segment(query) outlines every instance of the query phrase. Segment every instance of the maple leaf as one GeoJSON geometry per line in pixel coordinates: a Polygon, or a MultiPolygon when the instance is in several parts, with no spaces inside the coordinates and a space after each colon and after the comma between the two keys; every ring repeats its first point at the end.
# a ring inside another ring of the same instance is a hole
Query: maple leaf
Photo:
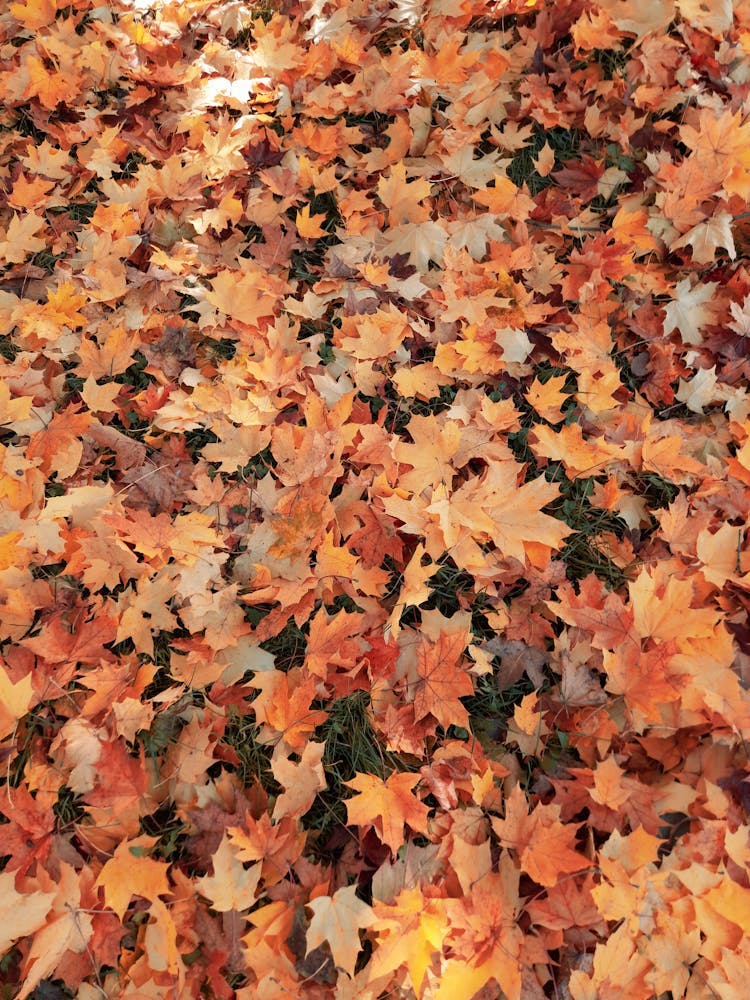
{"type": "Polygon", "coordinates": [[[0,952],[6,953],[15,941],[32,934],[44,926],[46,918],[56,897],[56,891],[44,892],[39,890],[27,891],[30,887],[26,885],[23,892],[16,891],[16,873],[4,872],[0,874],[0,911],[2,931],[0,935],[0,952]]]}
{"type": "Polygon", "coordinates": [[[563,418],[562,405],[570,398],[561,391],[567,379],[567,375],[554,376],[543,383],[536,377],[526,392],[526,399],[543,418],[551,423],[559,423],[563,418]]]}
{"type": "Polygon", "coordinates": [[[389,228],[384,237],[385,249],[390,257],[400,254],[406,254],[419,273],[424,275],[428,270],[430,261],[440,261],[448,238],[446,228],[430,220],[417,223],[406,223],[389,228]]]}
{"type": "Polygon", "coordinates": [[[556,431],[549,427],[539,425],[533,429],[529,436],[532,449],[536,454],[555,461],[562,461],[568,473],[573,476],[598,474],[604,471],[606,467],[618,455],[618,449],[604,442],[586,440],[579,425],[573,424],[556,431]]]}
{"type": "Polygon", "coordinates": [[[396,640],[401,632],[400,619],[406,607],[410,605],[419,605],[425,602],[430,596],[433,590],[425,584],[436,571],[434,564],[429,560],[426,565],[422,566],[422,561],[425,555],[425,547],[420,543],[415,549],[403,572],[403,582],[398,600],[389,619],[388,626],[390,634],[396,640]]]}
{"type": "MultiPolygon", "coordinates": [[[[88,948],[94,929],[91,915],[81,906],[81,893],[82,887],[75,869],[64,861],[60,861],[58,878],[51,908],[47,915],[45,925],[36,932],[22,968],[23,984],[18,994],[19,1000],[26,1000],[38,984],[56,968],[66,953],[80,954],[88,948]]],[[[52,880],[40,872],[39,879],[47,883],[48,889],[53,887],[52,880]]]]}
{"type": "Polygon", "coordinates": [[[314,912],[306,933],[307,954],[323,942],[328,940],[336,967],[344,970],[349,976],[353,976],[361,946],[358,931],[372,926],[376,918],[371,907],[358,898],[356,885],[339,889],[331,896],[320,896],[310,900],[306,906],[314,912]]]}
{"type": "Polygon", "coordinates": [[[413,699],[416,722],[431,714],[446,730],[451,724],[468,728],[469,722],[468,713],[458,699],[474,694],[471,678],[462,666],[468,635],[467,631],[460,629],[456,631],[441,634],[436,643],[421,635],[417,648],[416,673],[418,679],[414,683],[413,699]]]}
{"type": "Polygon", "coordinates": [[[616,649],[632,639],[633,612],[618,594],[607,593],[601,581],[592,572],[580,581],[578,595],[566,581],[558,588],[557,595],[559,603],[555,602],[555,613],[565,622],[587,630],[592,636],[591,643],[597,649],[616,649]]]}
{"type": "Polygon", "coordinates": [[[184,989],[185,979],[185,966],[178,949],[177,928],[170,912],[162,901],[158,897],[152,903],[149,909],[149,921],[142,930],[139,942],[148,961],[148,966],[157,977],[161,971],[168,975],[169,988],[176,988],[180,993],[184,989]]]}
{"type": "Polygon", "coordinates": [[[449,943],[453,956],[444,964],[436,996],[441,1000],[460,995],[473,996],[494,977],[508,1000],[520,1000],[522,981],[521,971],[523,962],[521,957],[522,933],[516,922],[519,905],[518,896],[518,871],[510,868],[509,857],[500,858],[497,872],[489,872],[474,888],[472,893],[464,897],[452,921],[449,943]]]}
{"type": "Polygon", "coordinates": [[[422,222],[427,216],[426,210],[419,203],[430,195],[431,186],[423,177],[407,183],[405,165],[400,162],[392,166],[388,175],[380,178],[377,185],[378,197],[389,210],[389,225],[393,227],[408,223],[422,222]]]}
{"type": "Polygon", "coordinates": [[[449,512],[455,511],[458,518],[456,529],[452,529],[445,538],[449,546],[456,543],[459,536],[458,524],[473,528],[476,534],[491,539],[505,556],[525,562],[528,547],[533,544],[557,548],[572,530],[562,522],[541,512],[541,508],[555,499],[558,494],[558,488],[541,477],[519,486],[516,481],[516,468],[514,463],[494,463],[481,482],[471,481],[455,491],[449,505],[449,512]]]}
{"type": "Polygon", "coordinates": [[[103,334],[101,344],[89,339],[82,340],[78,349],[81,360],[81,373],[96,379],[121,374],[133,363],[133,357],[139,342],[136,335],[128,333],[123,326],[117,326],[103,334]]]}
{"type": "Polygon", "coordinates": [[[83,454],[83,445],[81,439],[92,419],[89,413],[79,413],[75,406],[71,405],[61,412],[54,414],[49,424],[43,429],[31,435],[27,451],[27,457],[40,459],[42,469],[48,473],[54,468],[62,481],[75,474],[83,454]]]}
{"type": "Polygon", "coordinates": [[[675,250],[688,245],[692,247],[693,260],[697,263],[705,264],[714,262],[717,248],[721,247],[725,249],[730,259],[734,260],[737,256],[731,228],[732,216],[726,212],[718,212],[705,222],[698,223],[682,236],[670,242],[670,249],[675,250]]]}
{"type": "Polygon", "coordinates": [[[589,928],[602,932],[606,925],[593,899],[592,892],[594,885],[593,877],[588,874],[581,883],[573,879],[563,879],[556,885],[547,888],[544,897],[530,900],[524,906],[535,925],[555,930],[566,931],[572,927],[589,928]]]}
{"type": "Polygon", "coordinates": [[[613,22],[620,30],[640,37],[646,34],[659,31],[667,26],[674,16],[675,10],[674,0],[656,0],[652,3],[647,0],[629,0],[628,4],[623,4],[616,0],[603,0],[601,6],[610,16],[613,22]]]}
{"type": "Polygon", "coordinates": [[[514,849],[518,854],[521,867],[533,880],[544,886],[553,886],[566,874],[582,870],[590,866],[590,862],[574,848],[577,827],[561,823],[559,819],[560,808],[553,805],[538,805],[529,813],[525,796],[517,784],[506,799],[506,814],[504,819],[492,818],[493,829],[503,845],[514,849]]]}
{"type": "Polygon", "coordinates": [[[650,436],[642,445],[642,459],[644,469],[653,471],[672,482],[679,483],[689,483],[694,476],[700,475],[703,471],[703,467],[700,462],[685,453],[686,441],[680,436],[673,435],[661,437],[650,436]]]}
{"type": "Polygon", "coordinates": [[[281,738],[294,750],[301,750],[306,740],[316,727],[328,717],[326,712],[311,709],[311,704],[315,696],[315,679],[304,677],[298,668],[286,673],[278,670],[257,674],[251,683],[262,692],[253,703],[256,717],[259,723],[265,723],[268,728],[266,738],[269,742],[281,738]]]}
{"type": "Polygon", "coordinates": [[[412,888],[405,888],[398,894],[390,905],[376,902],[374,906],[375,919],[371,926],[377,934],[377,947],[374,954],[372,971],[375,976],[393,972],[403,965],[407,966],[415,991],[421,996],[425,976],[434,956],[440,954],[445,936],[447,921],[446,903],[438,898],[425,897],[421,887],[417,885],[412,888]]]}
{"type": "Polygon", "coordinates": [[[630,597],[633,610],[635,632],[641,636],[666,641],[690,637],[709,637],[717,625],[717,612],[711,607],[693,608],[694,586],[690,579],[682,580],[669,576],[658,570],[650,572],[644,568],[629,586],[630,597]]]}
{"type": "Polygon", "coordinates": [[[359,774],[344,784],[358,794],[346,801],[348,822],[366,827],[374,826],[383,842],[395,854],[403,841],[405,824],[418,833],[427,833],[428,808],[413,795],[412,791],[419,780],[419,775],[393,772],[385,781],[372,774],[359,774]]]}
{"type": "Polygon", "coordinates": [[[4,382],[0,384],[0,424],[5,425],[11,425],[17,421],[27,420],[31,416],[32,408],[32,399],[28,397],[24,397],[16,398],[11,396],[9,387],[4,382]]]}
{"type": "Polygon", "coordinates": [[[35,31],[49,25],[54,21],[58,6],[55,0],[25,0],[24,4],[20,2],[10,4],[9,8],[12,15],[26,27],[35,31]]]}
{"type": "Polygon", "coordinates": [[[724,391],[717,387],[716,365],[709,369],[699,369],[688,382],[680,378],[676,399],[684,403],[693,413],[703,413],[705,407],[711,403],[716,402],[724,397],[724,391]]]}
{"type": "Polygon", "coordinates": [[[239,859],[237,850],[226,833],[212,858],[213,874],[202,876],[196,879],[196,885],[201,893],[209,899],[213,908],[219,911],[244,911],[250,909],[256,898],[257,888],[263,865],[259,862],[246,869],[239,859]]]}
{"type": "Polygon", "coordinates": [[[249,326],[256,326],[260,318],[273,316],[276,308],[276,298],[268,292],[258,274],[253,272],[241,273],[222,270],[212,282],[212,289],[204,292],[206,300],[226,315],[234,318],[249,326]]]}
{"type": "Polygon", "coordinates": [[[32,212],[19,216],[14,213],[6,232],[4,238],[0,238],[0,257],[6,264],[23,262],[28,255],[43,250],[46,246],[46,241],[35,235],[45,226],[45,220],[41,217],[32,212]]]}
{"type": "Polygon", "coordinates": [[[675,288],[676,297],[665,307],[664,333],[669,334],[673,329],[677,328],[686,344],[697,345],[701,343],[701,330],[711,320],[711,311],[708,304],[712,301],[717,284],[713,282],[698,283],[692,288],[690,278],[680,280],[675,288]]]}
{"type": "Polygon", "coordinates": [[[273,756],[272,769],[275,778],[285,790],[277,799],[273,811],[273,819],[277,821],[284,816],[302,816],[311,806],[318,792],[326,788],[327,783],[322,763],[322,758],[325,748],[325,743],[308,742],[303,750],[298,764],[286,758],[273,756]]]}
{"type": "Polygon", "coordinates": [[[13,682],[1,664],[0,667],[0,739],[6,737],[14,728],[16,724],[28,711],[34,698],[31,674],[28,674],[17,681],[13,682]]]}
{"type": "Polygon", "coordinates": [[[705,578],[718,587],[723,587],[727,580],[743,572],[748,573],[748,565],[747,553],[742,552],[742,541],[743,529],[735,527],[727,523],[722,525],[713,533],[705,528],[698,533],[696,540],[696,555],[703,564],[702,573],[705,578]]]}
{"type": "Polygon", "coordinates": [[[325,213],[310,215],[310,205],[305,205],[296,215],[295,222],[299,235],[304,239],[316,239],[321,237],[327,235],[326,230],[321,226],[321,222],[326,219],[325,213]]]}
{"type": "Polygon", "coordinates": [[[265,811],[257,822],[250,817],[245,817],[245,828],[229,826],[227,832],[241,862],[262,860],[261,875],[266,885],[272,885],[280,880],[287,872],[289,867],[299,856],[304,845],[304,835],[300,830],[296,818],[283,817],[273,825],[270,816],[265,811]]]}
{"type": "Polygon", "coordinates": [[[545,737],[549,735],[549,729],[543,719],[539,705],[538,696],[532,692],[524,697],[514,709],[512,722],[509,722],[507,736],[509,742],[515,742],[522,753],[528,756],[535,756],[544,744],[545,737]]]}
{"type": "Polygon", "coordinates": [[[171,891],[167,877],[169,865],[147,856],[147,852],[154,844],[153,838],[144,836],[128,841],[122,841],[116,848],[112,857],[106,862],[98,876],[95,884],[103,887],[106,905],[122,920],[132,897],[136,895],[152,901],[161,895],[168,895],[171,891]]]}
{"type": "Polygon", "coordinates": [[[55,67],[51,70],[45,65],[44,61],[33,56],[28,56],[26,60],[26,67],[28,74],[28,82],[24,91],[24,96],[38,98],[42,106],[49,110],[54,110],[58,104],[67,102],[76,94],[80,78],[73,72],[59,66],[55,67]]]}

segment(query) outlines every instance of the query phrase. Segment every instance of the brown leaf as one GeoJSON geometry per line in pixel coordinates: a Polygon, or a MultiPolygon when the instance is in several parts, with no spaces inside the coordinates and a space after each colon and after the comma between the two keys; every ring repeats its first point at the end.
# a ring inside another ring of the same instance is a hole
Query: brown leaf
{"type": "Polygon", "coordinates": [[[543,667],[549,662],[549,654],[544,650],[521,641],[505,640],[496,637],[484,643],[481,647],[489,653],[500,658],[500,665],[496,674],[498,691],[502,692],[516,684],[525,673],[537,689],[544,681],[543,667]]]}

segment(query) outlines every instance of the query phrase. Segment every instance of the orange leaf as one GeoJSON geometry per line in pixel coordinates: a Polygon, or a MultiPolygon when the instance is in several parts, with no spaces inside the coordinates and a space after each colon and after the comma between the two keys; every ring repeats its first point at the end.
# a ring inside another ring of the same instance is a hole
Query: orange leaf
{"type": "Polygon", "coordinates": [[[526,396],[527,401],[543,418],[551,423],[558,423],[563,419],[562,406],[570,397],[561,391],[567,379],[566,375],[552,376],[544,384],[536,377],[527,391],[526,396]]]}
{"type": "Polygon", "coordinates": [[[55,470],[60,481],[67,479],[75,473],[78,468],[83,452],[82,438],[92,419],[90,413],[78,413],[75,405],[71,404],[64,411],[54,414],[49,424],[42,430],[31,435],[27,451],[28,459],[41,458],[40,465],[43,471],[48,474],[55,470]]]}
{"type": "Polygon", "coordinates": [[[29,81],[24,91],[24,97],[37,97],[43,108],[53,111],[59,103],[68,103],[77,95],[79,87],[79,77],[70,72],[59,67],[48,70],[43,61],[33,56],[29,55],[26,60],[26,64],[29,76],[29,81]]]}
{"type": "Polygon", "coordinates": [[[271,764],[274,777],[285,790],[275,801],[272,818],[277,821],[284,816],[302,816],[312,805],[318,792],[326,789],[327,783],[322,763],[322,757],[326,744],[311,741],[305,746],[298,764],[285,757],[273,757],[271,764]]]}
{"type": "Polygon", "coordinates": [[[121,842],[114,851],[114,855],[105,864],[100,872],[95,884],[103,887],[106,905],[110,908],[122,919],[133,896],[137,895],[151,901],[161,895],[166,895],[171,892],[167,876],[169,865],[146,856],[146,852],[153,846],[153,838],[143,836],[135,839],[121,842]]]}
{"type": "Polygon", "coordinates": [[[253,703],[256,719],[266,727],[265,742],[274,742],[282,738],[292,750],[300,751],[313,730],[327,718],[327,712],[311,710],[310,705],[315,698],[316,680],[311,677],[304,677],[299,668],[295,668],[285,673],[278,670],[255,674],[250,686],[260,689],[260,693],[253,703]]]}
{"type": "Polygon", "coordinates": [[[96,379],[118,375],[125,371],[133,362],[133,356],[139,345],[138,337],[134,334],[128,334],[123,327],[118,326],[101,335],[102,345],[88,339],[82,340],[78,352],[82,361],[79,367],[81,375],[96,379]]]}
{"type": "Polygon", "coordinates": [[[383,842],[395,853],[403,842],[405,824],[418,833],[427,833],[428,808],[412,794],[412,790],[421,778],[418,774],[392,773],[385,782],[372,774],[357,774],[353,780],[343,783],[358,793],[355,797],[347,801],[348,822],[366,827],[374,826],[383,842]]]}
{"type": "Polygon", "coordinates": [[[58,6],[55,0],[25,0],[25,2],[11,3],[9,8],[13,16],[27,28],[35,31],[48,26],[54,22],[58,6]]]}
{"type": "Polygon", "coordinates": [[[303,239],[316,239],[321,237],[327,235],[327,231],[319,224],[327,218],[325,213],[310,215],[310,204],[303,206],[302,210],[297,212],[295,219],[295,223],[299,234],[303,239]]]}
{"type": "Polygon", "coordinates": [[[577,827],[561,823],[559,819],[560,807],[553,805],[538,805],[529,815],[526,797],[517,784],[506,800],[506,815],[504,819],[492,818],[492,826],[502,845],[511,848],[517,853],[521,867],[533,880],[544,886],[554,886],[564,875],[590,867],[590,861],[574,849],[577,827]]]}
{"type": "Polygon", "coordinates": [[[466,671],[464,652],[468,639],[468,630],[463,629],[453,633],[441,633],[436,643],[432,642],[424,636],[420,636],[417,652],[416,672],[419,679],[415,684],[413,697],[416,722],[431,714],[446,730],[451,724],[468,728],[469,722],[468,712],[458,699],[473,695],[473,687],[470,675],[466,671]]]}
{"type": "Polygon", "coordinates": [[[261,275],[255,272],[241,273],[222,269],[212,283],[212,289],[205,292],[205,299],[226,315],[236,319],[249,326],[257,326],[260,319],[273,317],[276,307],[276,298],[268,292],[261,275]]]}
{"type": "Polygon", "coordinates": [[[425,896],[420,885],[401,891],[391,905],[375,902],[374,908],[377,919],[373,926],[378,935],[378,943],[373,956],[372,972],[374,976],[394,972],[403,965],[407,965],[414,989],[420,997],[426,972],[432,961],[433,957],[440,954],[447,926],[447,918],[445,901],[425,896]]]}

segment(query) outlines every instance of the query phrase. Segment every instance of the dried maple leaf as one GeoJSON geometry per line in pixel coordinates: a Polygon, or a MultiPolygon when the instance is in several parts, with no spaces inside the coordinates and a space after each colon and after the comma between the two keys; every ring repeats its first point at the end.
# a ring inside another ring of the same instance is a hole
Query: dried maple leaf
{"type": "Polygon", "coordinates": [[[679,331],[685,344],[698,345],[702,342],[701,330],[712,320],[711,304],[718,283],[712,282],[697,283],[693,286],[689,278],[684,278],[675,287],[676,296],[665,307],[664,331],[666,335],[676,328],[679,331]]]}
{"type": "Polygon", "coordinates": [[[271,766],[275,778],[285,790],[276,800],[273,811],[272,818],[277,821],[284,816],[303,816],[312,805],[318,792],[326,788],[327,783],[322,761],[325,744],[310,741],[304,748],[297,764],[286,757],[274,755],[271,766]]]}
{"type": "Polygon", "coordinates": [[[296,214],[295,223],[300,237],[304,239],[316,239],[321,237],[327,235],[327,231],[321,226],[321,222],[326,219],[326,213],[310,214],[310,205],[306,205],[296,214]]]}
{"type": "Polygon", "coordinates": [[[427,824],[428,808],[411,792],[419,780],[419,775],[394,772],[384,781],[372,774],[359,774],[344,784],[358,794],[347,801],[348,823],[366,827],[374,827],[383,842],[395,854],[404,839],[404,826],[408,825],[414,832],[426,834],[428,829],[427,824]]]}
{"type": "Polygon", "coordinates": [[[556,499],[559,488],[540,477],[518,486],[515,463],[495,462],[481,481],[473,480],[458,489],[447,504],[449,517],[455,512],[455,521],[449,532],[444,532],[449,547],[457,541],[462,532],[461,528],[467,528],[479,538],[493,541],[502,555],[517,559],[523,563],[534,545],[556,550],[572,531],[566,524],[542,512],[541,508],[556,499]]]}
{"type": "Polygon", "coordinates": [[[701,264],[711,263],[715,260],[717,248],[721,247],[725,250],[730,259],[734,260],[737,255],[731,227],[732,217],[728,212],[718,212],[705,222],[698,223],[680,237],[670,243],[670,249],[674,250],[687,246],[692,247],[692,257],[695,262],[701,264]]]}
{"type": "Polygon", "coordinates": [[[404,965],[408,968],[413,987],[419,996],[423,995],[423,987],[426,971],[431,965],[434,957],[441,954],[447,920],[447,904],[442,898],[426,897],[420,886],[402,889],[389,906],[375,901],[372,929],[377,935],[377,946],[373,955],[372,972],[374,976],[394,972],[404,965]]]}
{"type": "Polygon", "coordinates": [[[7,264],[19,263],[25,260],[28,255],[41,251],[46,247],[46,241],[35,235],[45,226],[45,220],[41,217],[32,212],[20,216],[14,213],[3,239],[0,237],[0,259],[7,264]]]}
{"type": "Polygon", "coordinates": [[[304,676],[297,667],[286,673],[278,670],[257,674],[250,684],[261,692],[253,703],[256,720],[266,727],[265,740],[270,743],[282,739],[294,750],[301,750],[314,729],[327,718],[327,712],[311,709],[311,705],[315,697],[316,684],[314,678],[304,676]]]}
{"type": "Polygon", "coordinates": [[[72,405],[59,413],[55,413],[47,426],[43,429],[31,435],[27,451],[28,459],[39,458],[42,470],[49,474],[54,468],[61,481],[73,475],[78,468],[83,452],[82,438],[92,419],[90,414],[77,412],[76,406],[72,405]]]}
{"type": "Polygon", "coordinates": [[[3,739],[12,732],[16,724],[28,711],[32,704],[34,696],[31,673],[13,682],[4,668],[0,664],[0,739],[3,739]]]}
{"type": "Polygon", "coordinates": [[[320,896],[310,900],[307,905],[314,913],[307,930],[306,938],[307,954],[326,940],[329,944],[335,964],[349,975],[353,977],[358,956],[361,950],[358,930],[368,928],[374,923],[375,917],[372,908],[356,895],[357,885],[338,889],[332,896],[320,896]]]}
{"type": "Polygon", "coordinates": [[[234,910],[241,912],[251,908],[256,899],[257,888],[263,865],[259,862],[246,869],[239,859],[237,851],[229,837],[225,834],[212,858],[213,874],[196,878],[196,886],[200,892],[210,900],[213,908],[222,912],[234,910]]]}
{"type": "Polygon", "coordinates": [[[154,846],[154,839],[143,836],[132,840],[122,841],[116,848],[112,857],[104,865],[98,876],[95,884],[103,887],[105,902],[118,916],[122,920],[133,896],[140,896],[151,901],[162,895],[168,895],[171,891],[167,875],[169,864],[148,857],[148,851],[154,846]]]}
{"type": "Polygon", "coordinates": [[[574,849],[578,827],[561,823],[559,819],[560,809],[554,805],[537,805],[529,814],[527,800],[517,784],[506,799],[506,813],[504,819],[492,818],[492,827],[503,845],[514,850],[518,856],[521,867],[533,880],[544,886],[553,886],[566,875],[590,867],[590,861],[574,849]]]}
{"type": "Polygon", "coordinates": [[[27,883],[23,887],[25,891],[19,893],[15,888],[16,874],[12,872],[3,872],[0,876],[0,925],[4,929],[0,935],[0,952],[5,954],[15,941],[32,934],[44,926],[46,918],[56,897],[55,891],[45,892],[36,889],[29,891],[30,887],[27,883]]]}
{"type": "Polygon", "coordinates": [[[562,411],[562,405],[570,398],[561,391],[567,380],[567,376],[563,374],[559,376],[554,376],[543,383],[536,377],[526,393],[526,398],[529,404],[546,420],[554,424],[563,420],[564,415],[562,411]]]}
{"type": "Polygon", "coordinates": [[[432,642],[425,636],[421,636],[417,645],[415,671],[417,678],[414,683],[413,696],[415,719],[418,722],[430,714],[447,730],[450,725],[469,727],[468,713],[459,699],[473,694],[472,680],[466,670],[464,652],[468,639],[468,632],[464,629],[440,634],[437,642],[432,642]]]}
{"type": "Polygon", "coordinates": [[[75,868],[63,861],[59,861],[59,876],[53,881],[43,870],[38,876],[41,885],[56,889],[51,908],[47,915],[45,925],[36,932],[22,968],[23,984],[17,996],[23,1000],[32,994],[39,983],[57,968],[66,955],[79,954],[88,948],[94,932],[93,922],[89,906],[82,902],[82,893],[86,887],[86,880],[80,880],[75,868]]]}
{"type": "Polygon", "coordinates": [[[517,916],[519,908],[518,881],[519,874],[506,855],[500,859],[497,872],[489,872],[476,885],[471,893],[463,897],[452,916],[447,943],[452,956],[444,963],[435,997],[446,1000],[459,995],[472,997],[492,979],[496,980],[508,1000],[520,1000],[522,984],[522,950],[523,934],[517,924],[517,916]]]}

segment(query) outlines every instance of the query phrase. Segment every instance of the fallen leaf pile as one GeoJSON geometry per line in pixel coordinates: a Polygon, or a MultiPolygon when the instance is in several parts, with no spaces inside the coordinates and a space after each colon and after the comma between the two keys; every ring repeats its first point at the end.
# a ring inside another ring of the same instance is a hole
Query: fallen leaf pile
{"type": "Polygon", "coordinates": [[[470,1000],[744,998],[750,969],[750,627],[750,116],[750,4],[745,0],[430,0],[110,0],[18,0],[0,11],[0,694],[0,979],[3,997],[470,1000]]]}

